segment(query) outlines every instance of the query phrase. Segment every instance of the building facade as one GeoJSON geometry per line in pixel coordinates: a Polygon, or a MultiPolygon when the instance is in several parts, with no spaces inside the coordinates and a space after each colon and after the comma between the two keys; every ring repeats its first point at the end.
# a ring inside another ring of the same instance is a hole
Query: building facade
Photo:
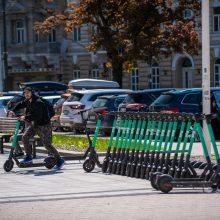
{"type": "MultiPolygon", "coordinates": [[[[34,22],[44,17],[45,13],[44,5],[42,6],[41,1],[9,0],[6,3],[7,41],[8,53],[8,75],[11,89],[16,89],[18,82],[41,80],[48,80],[61,81],[65,83],[73,79],[84,78],[112,79],[112,74],[111,69],[105,70],[105,65],[107,61],[106,51],[98,51],[95,53],[88,52],[86,48],[90,40],[91,26],[87,25],[75,28],[72,33],[64,33],[63,28],[57,29],[46,35],[36,33],[33,29],[34,22]]],[[[134,90],[152,88],[161,88],[170,87],[182,88],[201,87],[202,79],[202,59],[200,51],[198,56],[193,56],[189,54],[175,54],[167,58],[162,57],[150,66],[146,62],[139,61],[136,68],[132,69],[129,73],[123,72],[123,88],[133,89],[134,90]]],[[[220,86],[220,0],[210,0],[210,25],[211,69],[211,86],[220,86]]],[[[56,0],[51,3],[50,7],[64,9],[67,3],[71,2],[75,2],[75,0],[60,1],[56,0]]],[[[198,31],[201,33],[201,19],[197,18],[198,31]]],[[[189,11],[184,16],[191,16],[189,11]]]]}

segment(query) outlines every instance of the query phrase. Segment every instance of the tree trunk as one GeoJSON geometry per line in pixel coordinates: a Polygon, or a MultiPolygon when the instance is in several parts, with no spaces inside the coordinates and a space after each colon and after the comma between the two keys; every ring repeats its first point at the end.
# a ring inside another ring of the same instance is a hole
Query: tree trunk
{"type": "Polygon", "coordinates": [[[122,78],[123,68],[123,64],[124,63],[120,62],[114,60],[112,61],[113,71],[113,81],[115,81],[119,83],[120,87],[121,89],[122,87],[122,78]]]}

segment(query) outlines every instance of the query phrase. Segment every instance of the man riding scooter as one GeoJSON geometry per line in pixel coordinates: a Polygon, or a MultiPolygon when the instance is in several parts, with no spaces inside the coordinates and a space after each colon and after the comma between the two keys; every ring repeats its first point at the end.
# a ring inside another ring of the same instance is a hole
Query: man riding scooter
{"type": "Polygon", "coordinates": [[[32,163],[32,159],[31,150],[29,142],[30,137],[32,137],[36,134],[40,137],[45,147],[51,155],[52,155],[57,159],[57,163],[54,167],[54,169],[60,169],[63,167],[64,163],[64,159],[61,158],[59,153],[58,152],[54,147],[52,144],[52,128],[50,122],[50,118],[48,112],[48,110],[45,104],[39,96],[35,95],[31,87],[27,87],[25,88],[24,89],[24,94],[25,100],[20,102],[14,107],[13,111],[15,112],[19,110],[19,109],[26,108],[26,111],[24,116],[20,116],[20,121],[26,121],[30,122],[28,126],[26,128],[22,137],[23,144],[25,149],[26,155],[25,159],[20,162],[24,164],[31,163],[32,163]]]}

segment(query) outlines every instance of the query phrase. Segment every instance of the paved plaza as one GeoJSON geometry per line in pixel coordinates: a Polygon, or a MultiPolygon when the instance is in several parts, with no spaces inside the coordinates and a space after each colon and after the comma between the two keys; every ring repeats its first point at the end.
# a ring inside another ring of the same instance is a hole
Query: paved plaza
{"type": "Polygon", "coordinates": [[[103,174],[98,168],[91,173],[85,173],[82,168],[82,164],[78,161],[67,161],[64,169],[59,171],[49,170],[43,167],[37,168],[21,169],[16,167],[9,173],[5,173],[3,169],[3,164],[7,157],[7,153],[0,155],[0,220],[42,220],[46,219],[55,220],[75,219],[104,220],[122,219],[131,220],[161,219],[166,220],[186,219],[203,220],[220,220],[220,193],[210,194],[206,188],[204,193],[202,189],[175,189],[167,195],[152,189],[148,181],[114,175],[103,174]]]}

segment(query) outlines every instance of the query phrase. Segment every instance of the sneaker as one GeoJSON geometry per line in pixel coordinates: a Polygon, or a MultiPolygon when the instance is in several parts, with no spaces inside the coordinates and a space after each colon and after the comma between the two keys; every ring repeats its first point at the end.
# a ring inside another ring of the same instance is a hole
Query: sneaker
{"type": "Polygon", "coordinates": [[[64,165],[65,162],[63,158],[59,158],[58,160],[57,158],[57,164],[52,168],[55,169],[62,169],[64,165]]]}
{"type": "Polygon", "coordinates": [[[22,152],[17,152],[19,153],[14,153],[14,156],[17,158],[24,156],[24,153],[22,152]]]}
{"type": "Polygon", "coordinates": [[[21,161],[19,162],[22,164],[27,164],[32,163],[32,156],[28,155],[26,155],[26,157],[21,161]]]}

